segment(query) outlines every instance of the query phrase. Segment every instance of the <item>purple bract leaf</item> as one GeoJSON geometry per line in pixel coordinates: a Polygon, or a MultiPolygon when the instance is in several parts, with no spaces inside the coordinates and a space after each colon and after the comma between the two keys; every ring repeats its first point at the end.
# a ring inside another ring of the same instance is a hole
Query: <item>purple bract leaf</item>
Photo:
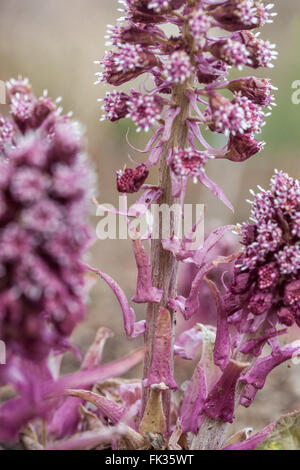
{"type": "Polygon", "coordinates": [[[204,171],[198,176],[198,180],[205,186],[219,199],[234,213],[234,209],[232,205],[226,196],[224,192],[218,185],[208,178],[208,177],[204,171]]]}
{"type": "Polygon", "coordinates": [[[206,281],[215,299],[218,314],[217,317],[217,330],[215,346],[214,351],[214,360],[215,364],[219,366],[223,370],[225,369],[229,361],[230,351],[230,337],[227,319],[227,311],[226,311],[223,299],[216,285],[212,280],[206,279],[206,281]]]}
{"type": "Polygon", "coordinates": [[[112,424],[116,424],[120,422],[125,413],[125,409],[113,401],[106,398],[102,396],[92,392],[83,390],[69,390],[65,393],[70,396],[79,398],[84,401],[87,401],[93,404],[100,412],[103,417],[108,419],[112,424]]]}
{"type": "Polygon", "coordinates": [[[245,368],[249,366],[249,364],[231,360],[224,371],[220,379],[209,393],[205,405],[205,413],[211,418],[216,420],[218,419],[224,422],[232,423],[234,418],[235,402],[236,386],[240,376],[245,368]]]}
{"type": "Polygon", "coordinates": [[[147,168],[151,168],[153,166],[157,165],[161,157],[163,150],[163,144],[160,144],[152,149],[147,160],[145,161],[145,165],[147,168]]]}
{"type": "Polygon", "coordinates": [[[196,435],[203,419],[203,414],[201,414],[206,399],[207,393],[207,388],[205,375],[201,364],[197,364],[199,365],[195,369],[194,374],[184,395],[180,413],[182,429],[184,433],[188,432],[192,432],[196,435]]]}
{"type": "Polygon", "coordinates": [[[122,424],[117,426],[105,427],[101,428],[95,431],[87,431],[69,439],[50,443],[45,447],[45,450],[90,450],[94,449],[103,444],[110,444],[114,439],[118,439],[120,436],[126,432],[126,425],[122,424]]]}
{"type": "Polygon", "coordinates": [[[240,351],[244,354],[251,354],[255,356],[255,357],[259,357],[260,356],[265,345],[269,339],[282,335],[287,333],[288,332],[287,328],[279,331],[272,331],[262,336],[257,337],[252,339],[250,339],[242,343],[240,347],[240,351]]]}
{"type": "Polygon", "coordinates": [[[75,388],[90,387],[97,383],[113,377],[120,376],[125,373],[140,362],[143,358],[145,353],[145,349],[140,349],[123,358],[89,370],[85,370],[73,373],[65,376],[56,381],[46,379],[38,384],[39,394],[33,402],[32,390],[28,389],[27,393],[22,393],[21,397],[9,400],[0,407],[0,439],[5,440],[11,440],[15,439],[21,427],[31,420],[37,417],[47,418],[49,412],[56,408],[67,388],[75,388]]]}
{"type": "Polygon", "coordinates": [[[175,119],[181,111],[180,107],[171,107],[166,110],[165,117],[165,126],[162,138],[162,142],[166,142],[170,139],[171,135],[172,127],[175,119]]]}
{"type": "Polygon", "coordinates": [[[124,292],[116,282],[108,275],[104,273],[97,269],[87,266],[88,269],[93,272],[100,276],[109,286],[113,291],[117,298],[121,307],[123,313],[125,330],[128,337],[133,337],[133,338],[145,332],[145,320],[137,323],[135,322],[136,318],[135,313],[132,307],[130,306],[128,301],[124,292]]]}
{"type": "Polygon", "coordinates": [[[173,376],[171,365],[172,332],[171,319],[170,313],[167,309],[160,307],[158,316],[154,341],[153,350],[152,361],[147,381],[145,382],[145,386],[148,387],[163,384],[172,390],[176,390],[178,388],[173,376]]]}
{"type": "Polygon", "coordinates": [[[228,231],[233,230],[236,228],[234,225],[230,225],[226,226],[223,226],[219,227],[210,233],[209,235],[204,242],[203,247],[196,251],[194,258],[194,262],[200,266],[205,262],[205,260],[209,254],[216,246],[221,240],[228,231]]]}
{"type": "Polygon", "coordinates": [[[244,375],[239,380],[247,385],[246,386],[241,397],[241,404],[247,407],[251,404],[255,396],[256,392],[264,386],[268,375],[275,367],[292,358],[300,355],[299,341],[294,342],[281,348],[277,348],[273,350],[272,354],[257,360],[252,368],[244,375]]]}
{"type": "Polygon", "coordinates": [[[155,288],[152,284],[151,271],[150,260],[140,239],[132,240],[133,249],[135,257],[138,270],[137,289],[136,293],[132,300],[133,302],[138,303],[148,303],[146,302],[158,303],[160,302],[163,294],[163,290],[155,288]]]}

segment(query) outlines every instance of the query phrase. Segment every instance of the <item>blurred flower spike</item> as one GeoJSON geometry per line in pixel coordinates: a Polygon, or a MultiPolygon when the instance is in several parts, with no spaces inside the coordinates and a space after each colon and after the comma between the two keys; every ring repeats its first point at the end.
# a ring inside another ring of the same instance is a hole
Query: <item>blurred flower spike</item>
{"type": "Polygon", "coordinates": [[[86,297],[82,259],[92,239],[92,233],[87,221],[88,201],[93,177],[85,156],[81,127],[70,119],[70,115],[63,115],[57,103],[47,96],[47,92],[40,98],[35,98],[28,80],[20,78],[7,83],[8,101],[12,118],[0,117],[0,266],[1,276],[0,299],[0,338],[6,342],[8,361],[15,353],[37,361],[45,359],[52,350],[64,351],[68,344],[68,338],[78,321],[84,319],[86,297]]]}

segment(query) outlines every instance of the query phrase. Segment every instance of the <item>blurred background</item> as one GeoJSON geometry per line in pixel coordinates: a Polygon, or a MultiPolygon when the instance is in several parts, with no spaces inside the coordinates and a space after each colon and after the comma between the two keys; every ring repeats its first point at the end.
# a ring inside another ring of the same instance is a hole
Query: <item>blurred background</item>
{"type": "MultiPolygon", "coordinates": [[[[117,0],[0,0],[0,80],[7,80],[20,74],[29,78],[36,94],[40,95],[46,87],[53,98],[63,96],[64,111],[73,111],[75,117],[85,125],[90,157],[97,173],[98,187],[98,199],[103,203],[117,204],[117,196],[115,188],[115,172],[129,162],[128,153],[137,160],[142,158],[127,146],[125,136],[130,122],[126,121],[116,124],[100,123],[101,110],[97,99],[104,96],[106,89],[104,85],[94,85],[95,78],[94,73],[100,70],[92,62],[101,58],[105,50],[104,39],[107,24],[114,24],[119,15],[117,0]]],[[[188,201],[206,204],[206,226],[210,228],[222,224],[235,223],[248,219],[250,206],[244,201],[249,197],[248,191],[258,184],[266,187],[275,167],[284,170],[294,177],[300,177],[300,106],[292,103],[292,83],[300,78],[300,63],[298,51],[300,36],[300,0],[275,1],[275,9],[279,14],[274,24],[263,28],[262,37],[276,43],[279,51],[279,58],[274,69],[258,71],[257,75],[270,78],[279,89],[276,99],[278,105],[268,119],[262,137],[267,143],[264,151],[241,165],[223,161],[211,162],[207,174],[223,188],[236,209],[235,215],[207,191],[196,185],[189,188],[188,201]]],[[[289,369],[285,364],[271,375],[263,392],[259,393],[254,406],[247,410],[242,409],[238,414],[236,429],[246,425],[259,429],[282,414],[300,407],[300,366],[293,366],[289,369]]],[[[107,326],[114,330],[116,336],[109,342],[104,359],[114,359],[140,345],[142,340],[127,341],[123,333],[120,309],[109,289],[100,280],[91,291],[88,320],[76,329],[73,340],[85,352],[99,326],[107,326]]],[[[136,276],[135,265],[129,242],[113,241],[97,241],[93,248],[90,257],[90,263],[111,275],[119,282],[130,298],[134,293],[136,276]]],[[[146,143],[145,136],[136,134],[132,126],[129,137],[133,144],[141,147],[146,143]]],[[[179,380],[185,380],[191,373],[184,362],[178,364],[179,380]]],[[[77,366],[75,358],[69,355],[64,369],[71,369],[77,366]]],[[[136,308],[139,319],[145,315],[144,308],[136,308]]],[[[97,217],[92,214],[92,222],[96,227],[97,217]]],[[[7,112],[6,106],[1,106],[1,112],[7,112]]],[[[251,71],[244,71],[243,75],[250,75],[251,71]]],[[[153,184],[157,177],[153,174],[153,184]]],[[[133,376],[140,371],[134,370],[133,376]]]]}

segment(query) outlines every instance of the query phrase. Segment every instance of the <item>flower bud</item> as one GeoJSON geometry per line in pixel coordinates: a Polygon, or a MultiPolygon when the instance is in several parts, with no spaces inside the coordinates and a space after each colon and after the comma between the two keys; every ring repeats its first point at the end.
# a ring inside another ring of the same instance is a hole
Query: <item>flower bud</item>
{"type": "Polygon", "coordinates": [[[229,140],[227,153],[225,154],[225,158],[232,161],[237,162],[241,162],[245,161],[258,153],[262,150],[264,146],[264,142],[259,142],[250,135],[248,134],[237,134],[235,135],[231,135],[229,140]]]}
{"type": "Polygon", "coordinates": [[[124,193],[133,193],[138,192],[146,180],[148,176],[149,172],[145,165],[141,164],[134,169],[130,169],[128,168],[123,171],[117,172],[117,188],[119,192],[124,193]]]}
{"type": "Polygon", "coordinates": [[[274,96],[270,93],[274,88],[270,83],[269,79],[258,78],[254,77],[245,77],[230,82],[227,87],[233,92],[239,92],[255,103],[259,105],[264,107],[268,106],[274,102],[274,96]]]}

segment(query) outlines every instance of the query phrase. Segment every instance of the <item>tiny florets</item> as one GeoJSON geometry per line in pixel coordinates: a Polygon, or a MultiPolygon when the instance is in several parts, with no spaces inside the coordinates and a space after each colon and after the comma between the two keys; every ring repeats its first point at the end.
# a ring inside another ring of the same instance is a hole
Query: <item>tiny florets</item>
{"type": "Polygon", "coordinates": [[[196,150],[192,148],[188,148],[184,150],[180,149],[176,151],[174,151],[172,155],[171,166],[172,171],[178,176],[181,176],[187,178],[197,178],[204,171],[204,167],[207,161],[212,157],[206,152],[201,152],[196,150]]]}
{"type": "Polygon", "coordinates": [[[159,96],[145,95],[136,91],[132,90],[131,94],[127,102],[128,110],[127,117],[130,117],[134,123],[138,126],[137,129],[138,131],[143,130],[148,131],[152,127],[157,124],[160,119],[161,119],[161,115],[164,104],[163,100],[159,96]]]}
{"type": "Polygon", "coordinates": [[[189,56],[183,51],[175,51],[170,57],[164,65],[164,73],[166,81],[171,84],[181,84],[185,82],[189,78],[190,78],[193,72],[193,67],[190,60],[189,56]]]}
{"type": "Polygon", "coordinates": [[[129,98],[127,94],[123,92],[119,92],[115,90],[112,92],[107,92],[107,93],[104,99],[104,103],[102,108],[105,113],[101,120],[107,119],[113,122],[121,119],[127,116],[128,112],[128,100],[129,98]]]}

